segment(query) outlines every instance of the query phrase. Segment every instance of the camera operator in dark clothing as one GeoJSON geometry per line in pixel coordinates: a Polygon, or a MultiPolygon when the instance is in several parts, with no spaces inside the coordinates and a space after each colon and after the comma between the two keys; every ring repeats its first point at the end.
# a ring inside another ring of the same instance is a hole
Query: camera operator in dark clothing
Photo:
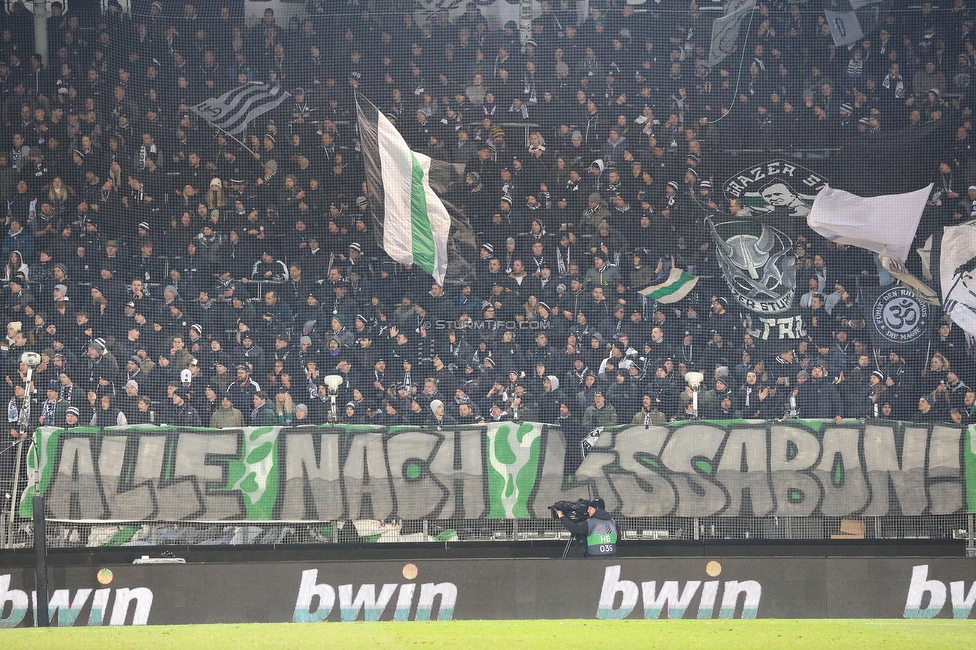
{"type": "Polygon", "coordinates": [[[618,529],[616,523],[605,509],[605,504],[603,500],[598,498],[588,502],[580,500],[575,503],[559,502],[553,506],[556,516],[564,527],[573,534],[581,538],[585,538],[585,557],[615,556],[618,536],[618,529]],[[575,513],[577,521],[572,519],[563,512],[564,507],[569,513],[575,513]],[[581,517],[584,513],[582,506],[585,506],[585,519],[581,517]]]}

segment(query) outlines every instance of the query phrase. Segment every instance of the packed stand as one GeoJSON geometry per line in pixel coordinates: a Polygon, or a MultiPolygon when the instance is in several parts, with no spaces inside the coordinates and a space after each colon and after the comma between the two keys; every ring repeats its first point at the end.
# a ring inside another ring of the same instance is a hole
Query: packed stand
{"type": "Polygon", "coordinates": [[[223,427],[338,422],[441,427],[512,419],[561,423],[578,436],[599,425],[687,420],[693,409],[685,372],[704,372],[699,411],[704,418],[890,418],[931,422],[976,422],[973,365],[960,330],[946,323],[916,357],[870,348],[858,299],[859,281],[879,281],[871,258],[806,231],[794,233],[807,339],[791,349],[761,349],[744,333],[717,269],[703,215],[741,210],[722,196],[720,171],[730,167],[730,150],[746,147],[820,152],[874,132],[947,119],[959,128],[950,159],[944,161],[927,225],[974,217],[970,70],[974,55],[971,13],[962,0],[947,8],[892,12],[882,30],[848,52],[834,47],[822,16],[801,5],[760,5],[744,57],[737,53],[712,70],[703,65],[712,17],[695,5],[661,4],[642,14],[623,4],[597,9],[578,27],[575,14],[545,0],[524,46],[513,22],[491,32],[474,2],[453,22],[443,13],[419,27],[406,7],[391,2],[382,13],[338,14],[326,0],[309,1],[306,18],[278,25],[270,9],[259,24],[247,28],[235,7],[136,3],[130,17],[112,0],[103,15],[63,15],[57,2],[48,24],[49,66],[33,53],[31,15],[18,1],[4,18],[0,52],[0,88],[6,145],[0,155],[0,190],[9,229],[3,242],[4,382],[0,383],[12,435],[25,397],[22,351],[40,351],[32,423],[62,426],[140,424],[223,427]],[[457,165],[459,180],[445,195],[478,236],[463,283],[440,287],[420,268],[393,263],[377,248],[355,133],[355,92],[370,98],[416,150],[457,165]],[[250,125],[240,143],[212,129],[188,107],[251,80],[281,83],[293,97],[250,125]],[[670,306],[649,302],[637,291],[665,279],[674,265],[705,277],[691,296],[670,306]],[[341,375],[335,419],[325,376],[341,375]]]}

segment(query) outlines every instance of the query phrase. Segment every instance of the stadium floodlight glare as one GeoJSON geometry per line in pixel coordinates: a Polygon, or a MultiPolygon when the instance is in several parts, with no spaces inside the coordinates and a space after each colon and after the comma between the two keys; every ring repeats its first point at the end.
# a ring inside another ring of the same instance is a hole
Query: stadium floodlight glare
{"type": "Polygon", "coordinates": [[[337,407],[337,395],[339,387],[343,384],[345,380],[343,376],[339,375],[328,375],[323,378],[323,383],[328,389],[331,400],[330,412],[331,412],[332,421],[335,422],[338,416],[337,407]]]}
{"type": "Polygon", "coordinates": [[[42,360],[40,353],[28,351],[21,354],[20,361],[27,366],[27,371],[24,384],[25,392],[25,398],[18,414],[17,421],[17,427],[24,436],[33,431],[31,419],[31,396],[35,392],[34,381],[34,371],[41,364],[42,360]]]}
{"type": "Polygon", "coordinates": [[[323,383],[327,386],[330,395],[336,395],[340,386],[341,386],[345,379],[340,375],[329,375],[323,378],[323,383]]]}
{"type": "Polygon", "coordinates": [[[692,390],[693,419],[699,419],[698,402],[698,396],[700,388],[704,380],[704,376],[701,372],[694,371],[685,373],[685,381],[692,390]]]}
{"type": "Polygon", "coordinates": [[[23,353],[20,358],[21,361],[31,369],[35,369],[40,365],[42,360],[40,353],[29,351],[23,353]]]}

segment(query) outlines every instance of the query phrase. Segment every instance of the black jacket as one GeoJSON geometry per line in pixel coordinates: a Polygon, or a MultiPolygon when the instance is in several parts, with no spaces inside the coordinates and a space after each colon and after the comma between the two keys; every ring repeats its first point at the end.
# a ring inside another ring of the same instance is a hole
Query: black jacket
{"type": "Polygon", "coordinates": [[[617,525],[608,512],[598,507],[594,514],[585,521],[577,523],[564,516],[560,518],[560,523],[573,534],[586,538],[586,555],[591,557],[598,556],[616,555],[616,549],[618,533],[617,525]]]}
{"type": "Polygon", "coordinates": [[[800,418],[822,418],[831,419],[838,415],[844,415],[844,406],[843,401],[836,387],[826,379],[816,380],[811,379],[800,386],[798,390],[797,402],[800,418]]]}

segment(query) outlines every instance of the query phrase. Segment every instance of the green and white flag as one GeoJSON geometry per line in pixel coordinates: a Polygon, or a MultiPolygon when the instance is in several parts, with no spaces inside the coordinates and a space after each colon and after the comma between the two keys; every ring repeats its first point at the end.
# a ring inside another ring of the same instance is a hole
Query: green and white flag
{"type": "Polygon", "coordinates": [[[699,278],[677,267],[673,267],[667,279],[662,283],[649,286],[638,292],[651,300],[665,304],[675,303],[686,297],[697,285],[699,278]]]}
{"type": "Polygon", "coordinates": [[[411,150],[403,138],[390,121],[365,97],[357,96],[357,111],[360,142],[372,211],[377,244],[394,260],[401,263],[413,263],[430,273],[438,284],[443,284],[448,264],[447,246],[451,227],[451,218],[440,199],[431,188],[429,176],[432,161],[428,156],[411,150]]]}

